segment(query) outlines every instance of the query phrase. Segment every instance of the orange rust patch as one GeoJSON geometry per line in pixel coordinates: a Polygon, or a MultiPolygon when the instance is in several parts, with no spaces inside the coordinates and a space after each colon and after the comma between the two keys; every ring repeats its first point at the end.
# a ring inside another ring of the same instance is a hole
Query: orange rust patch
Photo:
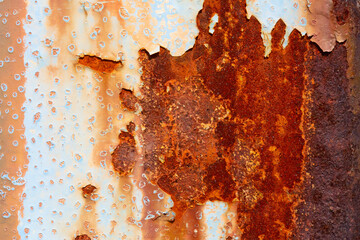
{"type": "MultiPolygon", "coordinates": [[[[359,208],[356,200],[360,193],[356,188],[360,184],[355,175],[357,159],[352,148],[358,147],[358,131],[359,116],[352,115],[349,104],[346,53],[344,46],[336,45],[334,52],[325,54],[296,30],[291,33],[287,47],[283,50],[282,43],[286,27],[280,19],[272,32],[272,51],[269,58],[264,58],[264,49],[260,23],[253,16],[249,21],[245,16],[245,0],[237,1],[223,0],[217,1],[207,0],[197,19],[199,34],[193,48],[180,57],[173,57],[162,47],[159,53],[151,56],[144,49],[139,52],[139,61],[143,68],[141,92],[143,98],[137,99],[130,90],[122,89],[119,96],[123,106],[131,111],[136,111],[136,103],[142,105],[141,124],[138,131],[142,142],[143,166],[149,178],[172,197],[175,204],[172,210],[176,212],[179,219],[185,212],[208,201],[218,200],[228,202],[237,201],[238,225],[242,233],[241,239],[355,239],[358,235],[359,217],[359,208]],[[208,33],[210,19],[215,13],[220,17],[213,34],[208,33]],[[311,178],[304,175],[305,170],[311,178]]],[[[132,172],[138,157],[135,146],[135,125],[131,122],[119,136],[120,142],[112,155],[112,161],[115,169],[122,177],[132,172]]],[[[335,0],[334,13],[339,24],[345,24],[349,17],[348,4],[335,0]]]]}
{"type": "Polygon", "coordinates": [[[109,73],[113,72],[116,68],[122,65],[121,61],[115,61],[104,59],[98,58],[100,57],[94,56],[84,55],[83,57],[79,57],[78,63],[85,66],[89,67],[94,70],[103,73],[109,73]]]}
{"type": "Polygon", "coordinates": [[[90,184],[89,184],[84,187],[82,189],[83,194],[84,198],[86,198],[90,196],[91,194],[95,192],[97,188],[94,186],[90,184]]]}
{"type": "Polygon", "coordinates": [[[89,235],[84,234],[76,236],[75,240],[90,240],[92,239],[88,236],[89,235]]]}
{"type": "Polygon", "coordinates": [[[136,149],[136,143],[134,138],[133,133],[135,129],[135,124],[131,122],[130,122],[127,127],[128,132],[124,131],[120,131],[122,132],[119,134],[119,139],[120,141],[118,145],[112,154],[112,163],[115,171],[119,173],[121,177],[122,176],[125,176],[131,173],[135,165],[138,155],[136,149]]]}
{"type": "Polygon", "coordinates": [[[219,200],[228,202],[239,201],[239,226],[243,232],[243,239],[289,239],[293,226],[294,207],[297,203],[298,186],[301,181],[302,168],[304,161],[303,151],[304,143],[301,125],[304,83],[304,57],[310,41],[295,30],[291,35],[287,49],[282,49],[281,42],[286,30],[284,23],[280,20],[272,33],[272,52],[269,58],[263,58],[264,50],[260,23],[254,18],[246,19],[245,2],[224,1],[206,1],[198,19],[199,35],[193,49],[180,57],[173,57],[163,48],[158,55],[150,56],[144,51],[140,52],[140,62],[143,67],[142,107],[142,134],[144,141],[144,166],[150,179],[171,195],[175,205],[173,209],[180,217],[186,209],[210,200],[219,200]],[[216,12],[220,16],[213,35],[207,33],[210,19],[216,12]]]}
{"type": "Polygon", "coordinates": [[[134,96],[132,91],[127,89],[122,88],[120,92],[119,97],[121,101],[122,106],[129,110],[130,111],[136,111],[137,109],[136,103],[138,102],[137,98],[134,96]]]}

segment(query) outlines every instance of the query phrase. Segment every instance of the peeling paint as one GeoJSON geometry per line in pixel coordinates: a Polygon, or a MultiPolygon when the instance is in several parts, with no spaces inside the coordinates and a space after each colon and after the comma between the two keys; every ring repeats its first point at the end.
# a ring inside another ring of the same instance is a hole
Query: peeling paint
{"type": "Polygon", "coordinates": [[[25,2],[16,0],[17,9],[8,1],[1,2],[0,18],[4,25],[0,63],[2,73],[0,102],[1,140],[0,157],[2,166],[0,198],[2,211],[1,236],[6,239],[174,239],[358,239],[360,226],[359,201],[359,77],[358,70],[359,8],[354,1],[323,0],[319,1],[206,0],[158,1],[35,1],[25,2]],[[24,28],[17,36],[13,29],[24,28]]]}
{"type": "Polygon", "coordinates": [[[284,37],[283,44],[284,48],[288,43],[288,37],[295,28],[303,35],[306,34],[311,37],[311,41],[315,42],[325,52],[331,52],[335,46],[336,42],[343,43],[347,38],[349,27],[344,16],[340,17],[341,16],[336,17],[333,13],[333,0],[327,0],[314,1],[310,0],[291,1],[283,0],[272,1],[264,0],[247,0],[247,5],[246,9],[248,18],[254,16],[262,23],[262,35],[265,47],[265,57],[269,56],[271,49],[271,32],[278,20],[282,19],[286,25],[286,33],[284,37]]]}
{"type": "Polygon", "coordinates": [[[216,14],[214,14],[211,19],[209,27],[209,33],[212,34],[213,34],[215,30],[214,28],[215,26],[218,22],[218,15],[216,14]]]}

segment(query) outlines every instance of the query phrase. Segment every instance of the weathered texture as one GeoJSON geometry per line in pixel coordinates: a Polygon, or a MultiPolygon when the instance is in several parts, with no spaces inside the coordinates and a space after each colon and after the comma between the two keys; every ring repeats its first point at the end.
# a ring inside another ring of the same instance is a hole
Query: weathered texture
{"type": "Polygon", "coordinates": [[[94,186],[90,184],[89,184],[84,187],[82,189],[83,194],[84,198],[88,198],[90,196],[95,192],[97,188],[94,186]]]}
{"type": "Polygon", "coordinates": [[[91,240],[91,238],[85,234],[81,235],[76,236],[75,240],[91,240]]]}
{"type": "MultiPolygon", "coordinates": [[[[283,50],[281,42],[285,33],[285,25],[280,19],[272,33],[272,51],[268,59],[263,57],[264,48],[261,36],[261,26],[255,18],[245,19],[245,2],[224,1],[205,1],[204,6],[197,19],[200,32],[193,49],[178,57],[173,57],[163,48],[157,55],[150,55],[144,50],[140,52],[140,62],[143,67],[141,111],[144,168],[151,180],[172,196],[175,203],[174,210],[179,218],[187,209],[210,200],[238,201],[239,224],[243,239],[355,239],[359,236],[355,226],[359,223],[358,193],[354,166],[357,162],[356,152],[359,118],[352,113],[349,101],[349,82],[346,76],[347,66],[346,48],[338,43],[331,54],[323,54],[315,44],[295,30],[290,34],[288,46],[283,50]],[[214,34],[209,34],[210,18],[216,13],[219,17],[214,34]]],[[[348,19],[348,10],[335,3],[334,11],[341,11],[336,15],[339,26],[348,19]]]]}
{"type": "Polygon", "coordinates": [[[119,96],[119,97],[121,101],[122,106],[126,108],[127,110],[132,111],[136,111],[137,109],[136,103],[138,102],[136,97],[134,96],[132,91],[127,89],[122,88],[120,91],[119,96]]]}
{"type": "Polygon", "coordinates": [[[340,25],[344,25],[347,21],[349,16],[350,11],[349,10],[350,5],[348,0],[333,0],[333,9],[332,13],[335,15],[337,23],[340,25]]]}
{"type": "Polygon", "coordinates": [[[353,206],[354,215],[352,233],[353,239],[360,239],[360,166],[360,110],[359,112],[360,106],[360,57],[360,6],[358,1],[350,1],[349,7],[352,29],[352,34],[351,38],[347,44],[347,51],[349,67],[348,71],[349,81],[349,99],[351,106],[352,113],[358,118],[354,120],[354,129],[352,129],[352,150],[353,148],[352,156],[352,172],[354,181],[351,185],[352,189],[351,198],[353,206]]]}
{"type": "Polygon", "coordinates": [[[309,156],[309,161],[306,169],[311,178],[305,186],[305,202],[306,220],[309,230],[303,237],[313,239],[354,239],[355,227],[354,221],[358,216],[357,206],[360,200],[352,196],[359,191],[354,184],[356,157],[354,150],[359,143],[357,134],[359,118],[352,113],[349,102],[349,82],[346,76],[347,65],[346,58],[346,50],[344,46],[337,45],[333,52],[325,56],[313,45],[308,53],[307,72],[309,79],[309,89],[312,93],[312,101],[308,108],[311,114],[308,120],[313,127],[309,132],[309,156]]]}
{"type": "Polygon", "coordinates": [[[117,146],[112,154],[112,163],[115,170],[116,171],[122,176],[129,175],[127,174],[131,173],[136,163],[138,155],[137,152],[135,139],[133,134],[134,134],[135,127],[134,123],[130,122],[127,127],[127,131],[122,131],[119,135],[119,145],[117,146]]]}
{"type": "MultiPolygon", "coordinates": [[[[119,135],[119,143],[112,154],[112,163],[115,170],[120,176],[126,176],[133,172],[135,166],[143,167],[149,179],[172,197],[175,204],[172,210],[176,212],[176,219],[186,215],[190,209],[209,201],[237,202],[237,223],[244,239],[359,239],[359,225],[358,132],[359,117],[352,107],[357,98],[351,99],[351,85],[347,77],[348,59],[346,46],[337,43],[332,53],[323,53],[308,37],[304,37],[296,30],[290,34],[287,48],[281,46],[287,28],[282,20],[278,21],[271,35],[272,51],[268,58],[263,58],[265,50],[261,33],[261,24],[253,17],[247,20],[245,12],[245,1],[206,1],[197,19],[199,34],[193,48],[180,57],[174,57],[163,47],[158,54],[150,55],[145,49],[140,51],[139,61],[143,70],[141,92],[135,96],[133,90],[122,88],[119,94],[121,106],[130,112],[137,112],[141,105],[140,119],[135,119],[138,127],[132,122],[119,135]],[[209,24],[215,13],[219,19],[210,35],[209,24]],[[135,128],[140,140],[141,154],[138,154],[135,138],[135,128]]],[[[79,63],[102,73],[112,73],[121,63],[86,55],[78,59],[79,63]]],[[[334,19],[335,28],[348,24],[351,13],[348,1],[334,1],[334,9],[328,19],[334,19]]],[[[174,219],[170,212],[160,213],[153,220],[173,223],[174,219]]],[[[331,51],[337,37],[324,31],[324,35],[331,38],[331,51]]],[[[95,190],[88,189],[90,193],[84,193],[85,198],[95,190]]],[[[136,223],[135,219],[129,218],[131,225],[136,223]]],[[[141,168],[136,174],[143,173],[141,168]]],[[[318,4],[316,9],[322,12],[318,4]]]]}
{"type": "MultiPolygon", "coordinates": [[[[306,73],[308,77],[307,87],[310,94],[311,101],[307,107],[310,114],[306,121],[309,126],[307,133],[308,149],[306,171],[309,177],[305,183],[304,201],[299,208],[299,218],[298,225],[301,230],[299,235],[303,239],[359,239],[359,215],[360,211],[359,168],[359,116],[351,105],[351,86],[347,74],[348,67],[347,58],[347,50],[344,45],[338,44],[330,54],[323,54],[316,46],[311,45],[306,58],[306,73]]],[[[344,6],[344,3],[335,3],[335,12],[339,22],[348,19],[348,9],[344,6]]]]}
{"type": "Polygon", "coordinates": [[[103,73],[110,73],[116,69],[118,67],[122,65],[121,61],[114,61],[106,59],[102,59],[96,56],[93,56],[85,55],[81,57],[80,56],[78,61],[79,63],[80,64],[89,67],[94,70],[103,73]]]}
{"type": "Polygon", "coordinates": [[[262,42],[259,22],[254,18],[246,20],[244,2],[223,1],[217,2],[207,1],[198,17],[199,35],[193,49],[182,56],[177,58],[173,57],[163,48],[157,56],[149,56],[142,51],[140,59],[143,68],[142,109],[145,168],[152,180],[173,197],[175,204],[174,210],[179,214],[195,204],[201,204],[208,200],[239,201],[239,226],[242,230],[244,239],[254,239],[260,237],[267,239],[281,239],[288,238],[293,226],[293,209],[297,202],[297,186],[301,181],[304,140],[301,130],[302,102],[304,83],[304,58],[309,40],[303,38],[295,30],[290,37],[289,46],[285,49],[281,49],[281,41],[285,31],[285,25],[280,21],[273,32],[273,50],[268,59],[263,57],[264,48],[262,42]],[[208,34],[209,21],[214,12],[220,16],[213,35],[208,34]]]}

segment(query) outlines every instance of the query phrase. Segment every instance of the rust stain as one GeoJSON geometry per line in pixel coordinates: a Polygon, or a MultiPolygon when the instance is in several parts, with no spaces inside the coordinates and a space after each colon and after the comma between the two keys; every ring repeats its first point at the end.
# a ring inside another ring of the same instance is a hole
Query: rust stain
{"type": "Polygon", "coordinates": [[[82,189],[83,194],[84,198],[87,198],[93,194],[97,189],[96,187],[90,184],[89,184],[84,187],[82,189]]]}
{"type": "Polygon", "coordinates": [[[303,94],[305,77],[303,63],[309,40],[304,38],[295,30],[290,36],[289,46],[283,50],[281,46],[281,41],[285,33],[285,26],[282,21],[278,22],[272,34],[273,48],[269,58],[263,58],[264,50],[259,22],[253,17],[248,21],[245,17],[245,3],[226,1],[217,2],[207,1],[198,17],[199,36],[193,49],[180,57],[173,57],[163,48],[157,56],[150,56],[144,51],[140,52],[140,61],[143,67],[142,81],[144,85],[141,90],[144,97],[141,101],[144,145],[144,166],[152,181],[157,183],[162,189],[171,195],[175,203],[174,210],[179,218],[187,209],[210,200],[219,200],[228,202],[239,201],[239,227],[243,230],[243,239],[283,239],[289,237],[292,229],[297,187],[301,180],[301,175],[304,158],[303,154],[304,138],[301,128],[303,94]],[[208,32],[210,17],[216,13],[220,17],[212,37],[208,32]]]}
{"type": "Polygon", "coordinates": [[[136,163],[138,155],[136,148],[136,144],[134,136],[135,126],[134,122],[130,122],[127,126],[127,131],[122,130],[119,136],[119,144],[115,149],[112,154],[112,163],[115,171],[118,172],[121,176],[125,176],[131,173],[136,163]]]}
{"type": "MultiPolygon", "coordinates": [[[[172,57],[167,49],[161,48],[158,54],[151,55],[144,49],[139,52],[139,59],[143,72],[142,76],[141,99],[137,99],[130,90],[122,89],[120,95],[123,107],[135,112],[137,102],[142,108],[137,132],[141,137],[142,165],[149,179],[172,197],[176,219],[168,218],[165,212],[152,220],[164,219],[172,225],[168,227],[184,237],[181,216],[196,221],[192,211],[208,201],[220,200],[228,203],[237,202],[237,223],[244,239],[341,239],[354,239],[358,238],[359,214],[358,201],[355,197],[360,195],[358,175],[359,169],[357,157],[359,116],[351,111],[350,84],[346,74],[348,67],[346,46],[337,43],[332,53],[323,53],[307,36],[303,37],[296,29],[290,34],[288,46],[283,49],[282,44],[286,26],[280,19],[272,32],[272,53],[265,59],[260,23],[253,17],[248,20],[245,13],[245,1],[236,2],[228,0],[214,1],[208,0],[196,20],[200,31],[193,48],[180,57],[172,57]],[[212,35],[208,30],[211,18],[215,13],[220,17],[212,35]]],[[[119,136],[120,142],[112,154],[112,162],[115,169],[122,177],[132,172],[139,156],[136,150],[135,135],[135,124],[131,123],[119,136]]],[[[339,26],[345,25],[351,17],[348,4],[334,0],[333,17],[339,26]]]]}
{"type": "Polygon", "coordinates": [[[355,115],[351,110],[349,80],[345,75],[348,67],[346,47],[342,44],[337,44],[333,52],[327,55],[323,54],[313,45],[307,53],[306,70],[309,80],[307,84],[309,89],[312,93],[311,101],[308,106],[311,115],[306,119],[307,125],[313,125],[313,129],[309,127],[306,133],[309,145],[308,156],[309,160],[306,166],[306,171],[311,177],[305,182],[304,191],[304,202],[298,208],[299,216],[298,226],[301,230],[299,236],[303,239],[359,239],[358,229],[359,223],[359,174],[358,156],[359,140],[358,132],[359,122],[359,115],[355,115]]]}
{"type": "Polygon", "coordinates": [[[103,73],[110,73],[114,71],[117,68],[122,65],[121,61],[116,61],[105,59],[95,56],[83,55],[85,56],[79,57],[78,62],[80,64],[88,67],[96,71],[103,73]]]}
{"type": "MultiPolygon", "coordinates": [[[[25,93],[17,90],[25,85],[26,79],[23,74],[26,69],[26,63],[24,62],[25,42],[25,36],[30,33],[25,32],[24,26],[27,22],[26,2],[22,0],[0,2],[2,19],[1,34],[2,36],[0,53],[2,62],[0,70],[1,76],[1,85],[7,85],[7,91],[0,90],[1,111],[0,124],[2,131],[0,141],[1,150],[0,151],[1,159],[0,166],[2,174],[7,174],[11,179],[22,177],[26,174],[29,161],[27,157],[26,145],[27,141],[24,136],[24,111],[21,110],[23,105],[26,100],[25,93]],[[11,134],[5,129],[12,129],[16,130],[11,134]],[[14,82],[14,75],[20,77],[14,82]],[[17,114],[17,119],[13,119],[14,114],[17,114]],[[8,50],[12,47],[12,53],[8,50]],[[17,142],[17,147],[13,144],[17,142]]],[[[24,185],[14,185],[5,178],[0,179],[1,187],[0,212],[2,216],[0,219],[0,235],[2,239],[20,239],[21,233],[18,232],[19,219],[23,216],[23,201],[27,195],[23,193],[24,185]],[[6,186],[10,186],[14,188],[6,189],[6,186]]]]}
{"type": "Polygon", "coordinates": [[[92,239],[88,236],[89,235],[84,234],[76,236],[75,240],[90,240],[92,239]]]}
{"type": "Polygon", "coordinates": [[[127,110],[132,111],[136,111],[137,109],[137,105],[136,105],[138,101],[136,97],[134,96],[133,91],[132,91],[128,89],[122,88],[119,94],[119,97],[121,101],[122,106],[126,108],[127,110]]]}

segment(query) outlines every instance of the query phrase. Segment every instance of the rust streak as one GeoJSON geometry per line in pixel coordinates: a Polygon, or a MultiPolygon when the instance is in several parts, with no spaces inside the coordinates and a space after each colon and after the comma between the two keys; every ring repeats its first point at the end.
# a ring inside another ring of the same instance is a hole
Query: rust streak
{"type": "Polygon", "coordinates": [[[89,67],[94,70],[103,73],[110,73],[114,71],[117,67],[122,66],[122,65],[121,61],[114,61],[100,58],[96,56],[83,55],[85,56],[79,57],[78,62],[80,64],[89,67]]]}
{"type": "Polygon", "coordinates": [[[136,144],[134,136],[135,126],[134,122],[130,122],[127,126],[127,131],[122,131],[119,135],[119,143],[112,154],[112,163],[115,171],[119,173],[121,176],[125,176],[131,173],[136,163],[138,155],[136,148],[136,144]]]}

